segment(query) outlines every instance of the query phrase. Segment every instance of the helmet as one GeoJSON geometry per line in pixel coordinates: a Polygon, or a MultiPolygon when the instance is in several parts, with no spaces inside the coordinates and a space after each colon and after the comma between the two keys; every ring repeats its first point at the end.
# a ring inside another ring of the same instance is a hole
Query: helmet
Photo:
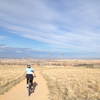
{"type": "Polygon", "coordinates": [[[27,68],[31,68],[31,65],[29,64],[27,64],[27,68]]]}

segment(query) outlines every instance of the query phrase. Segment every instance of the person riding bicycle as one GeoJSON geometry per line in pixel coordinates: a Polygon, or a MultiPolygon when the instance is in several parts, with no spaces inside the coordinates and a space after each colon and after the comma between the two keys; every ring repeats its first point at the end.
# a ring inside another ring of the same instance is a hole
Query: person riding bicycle
{"type": "Polygon", "coordinates": [[[26,75],[27,87],[28,89],[28,85],[29,79],[32,86],[33,84],[33,79],[35,76],[35,70],[31,67],[32,66],[28,64],[26,70],[26,75]]]}

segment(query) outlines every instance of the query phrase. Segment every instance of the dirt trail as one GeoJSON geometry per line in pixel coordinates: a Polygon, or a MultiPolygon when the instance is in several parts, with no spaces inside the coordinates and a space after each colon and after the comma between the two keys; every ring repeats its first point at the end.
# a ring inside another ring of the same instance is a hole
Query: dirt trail
{"type": "Polygon", "coordinates": [[[48,97],[49,92],[47,86],[46,82],[42,76],[39,72],[36,72],[36,76],[37,76],[35,80],[33,80],[37,83],[37,87],[36,85],[34,93],[31,94],[31,96],[28,96],[27,90],[26,87],[26,81],[25,80],[20,83],[14,87],[8,92],[3,95],[0,96],[0,100],[49,100],[48,97]]]}

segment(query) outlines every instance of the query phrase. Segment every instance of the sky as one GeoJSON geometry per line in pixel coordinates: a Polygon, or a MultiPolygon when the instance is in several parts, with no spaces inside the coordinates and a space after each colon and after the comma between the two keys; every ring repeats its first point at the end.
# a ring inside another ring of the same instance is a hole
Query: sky
{"type": "Polygon", "coordinates": [[[100,0],[0,0],[0,57],[20,57],[18,56],[27,57],[55,57],[76,58],[100,58],[100,0]]]}

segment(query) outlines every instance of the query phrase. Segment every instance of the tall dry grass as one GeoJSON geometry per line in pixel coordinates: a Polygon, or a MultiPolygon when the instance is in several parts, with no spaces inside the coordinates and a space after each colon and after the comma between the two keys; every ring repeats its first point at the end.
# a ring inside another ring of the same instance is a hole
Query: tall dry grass
{"type": "Polygon", "coordinates": [[[6,91],[7,91],[13,86],[19,82],[23,79],[24,79],[24,75],[25,67],[24,65],[0,65],[0,94],[2,94],[6,91]]]}
{"type": "Polygon", "coordinates": [[[46,67],[46,70],[42,70],[42,73],[45,78],[47,81],[50,92],[50,100],[100,100],[100,69],[81,68],[69,67],[67,68],[49,68],[47,69],[46,67]]]}

